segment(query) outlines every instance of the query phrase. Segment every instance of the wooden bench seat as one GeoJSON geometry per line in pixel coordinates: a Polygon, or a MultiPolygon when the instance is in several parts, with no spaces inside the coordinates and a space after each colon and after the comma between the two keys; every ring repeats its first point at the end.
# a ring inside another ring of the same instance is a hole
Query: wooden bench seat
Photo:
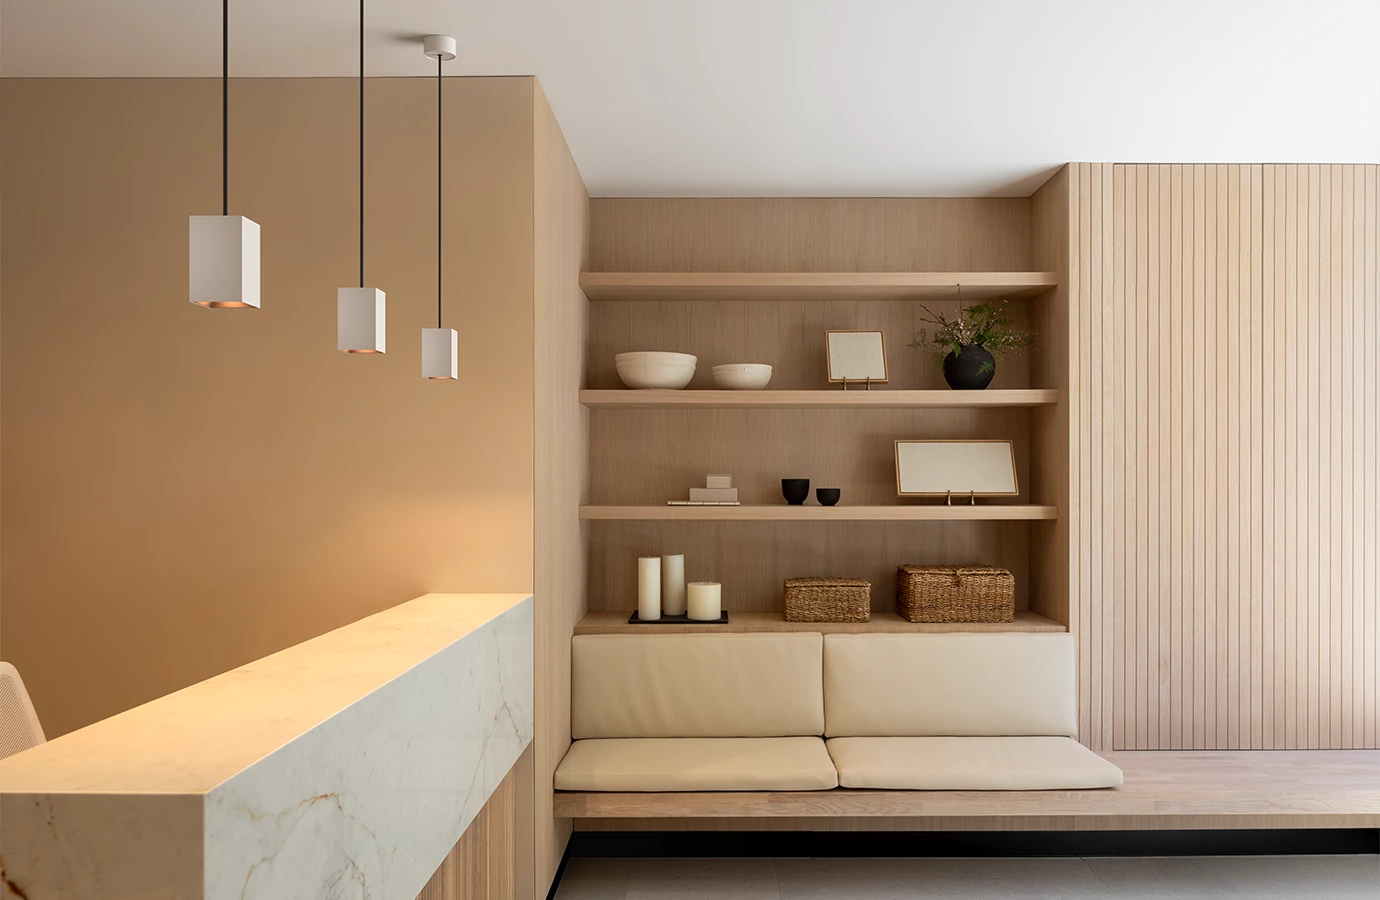
{"type": "Polygon", "coordinates": [[[555,792],[555,815],[577,819],[749,819],[765,817],[826,819],[839,817],[1043,819],[1068,817],[1106,828],[1153,827],[1156,818],[1178,821],[1177,827],[1380,827],[1380,751],[1137,751],[1100,754],[1124,771],[1123,787],[1090,791],[905,791],[841,789],[801,792],[601,793],[555,792]]]}

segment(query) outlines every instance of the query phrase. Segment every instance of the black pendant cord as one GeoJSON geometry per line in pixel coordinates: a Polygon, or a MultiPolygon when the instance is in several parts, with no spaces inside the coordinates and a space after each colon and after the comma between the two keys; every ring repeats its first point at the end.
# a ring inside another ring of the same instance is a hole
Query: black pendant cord
{"type": "Polygon", "coordinates": [[[359,283],[361,288],[365,287],[365,103],[365,1],[360,0],[360,35],[359,58],[360,75],[359,96],[359,122],[360,126],[359,145],[359,157],[360,161],[359,178],[359,283]]]}
{"type": "Polygon", "coordinates": [[[438,51],[437,56],[438,69],[437,74],[437,123],[437,169],[438,203],[437,233],[438,261],[437,327],[442,328],[442,168],[442,127],[443,123],[442,108],[442,74],[443,54],[438,51]]]}
{"type": "Polygon", "coordinates": [[[222,139],[223,165],[222,206],[222,216],[228,216],[228,85],[228,0],[223,0],[222,5],[222,139]]]}

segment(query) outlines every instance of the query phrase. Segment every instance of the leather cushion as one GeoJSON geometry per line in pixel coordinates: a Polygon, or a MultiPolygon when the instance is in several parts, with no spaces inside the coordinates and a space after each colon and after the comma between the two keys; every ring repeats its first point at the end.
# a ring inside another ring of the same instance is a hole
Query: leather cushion
{"type": "Polygon", "coordinates": [[[815,737],[765,738],[598,739],[575,741],[555,772],[554,785],[557,790],[620,792],[742,791],[785,791],[828,790],[837,786],[837,773],[822,739],[815,737]]]}
{"type": "Polygon", "coordinates": [[[576,739],[602,738],[822,736],[824,730],[822,639],[819,633],[582,635],[572,639],[572,736],[576,739]]]}
{"type": "Polygon", "coordinates": [[[1046,790],[1106,788],[1122,784],[1121,769],[1069,738],[1054,736],[1029,736],[1021,737],[895,737],[833,738],[826,745],[839,773],[840,786],[848,788],[907,790],[1046,790]]]}
{"type": "Polygon", "coordinates": [[[1010,633],[941,633],[937,634],[830,634],[824,641],[826,735],[830,737],[890,736],[951,736],[1077,735],[1074,640],[1069,634],[1010,633]]]}

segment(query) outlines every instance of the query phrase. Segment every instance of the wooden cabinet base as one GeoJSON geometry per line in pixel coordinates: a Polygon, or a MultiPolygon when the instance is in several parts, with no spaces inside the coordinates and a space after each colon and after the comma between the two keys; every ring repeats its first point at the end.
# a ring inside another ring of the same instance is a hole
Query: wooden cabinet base
{"type": "Polygon", "coordinates": [[[515,900],[517,873],[517,803],[516,774],[510,771],[419,894],[417,900],[515,900]]]}

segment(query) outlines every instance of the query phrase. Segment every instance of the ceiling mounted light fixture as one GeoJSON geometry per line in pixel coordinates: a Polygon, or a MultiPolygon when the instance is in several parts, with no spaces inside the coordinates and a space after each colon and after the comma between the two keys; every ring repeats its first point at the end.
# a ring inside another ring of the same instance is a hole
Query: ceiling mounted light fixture
{"type": "Polygon", "coordinates": [[[228,0],[222,0],[222,212],[219,216],[189,216],[189,301],[205,308],[229,309],[260,307],[260,229],[258,224],[244,216],[229,216],[228,207],[228,0]]]}
{"type": "Polygon", "coordinates": [[[454,37],[446,35],[429,35],[424,38],[423,50],[424,56],[437,60],[437,321],[437,327],[424,329],[422,335],[422,373],[424,378],[435,380],[453,380],[458,377],[457,354],[458,339],[456,330],[442,327],[442,272],[443,268],[442,223],[442,180],[443,160],[442,63],[455,58],[457,45],[454,37]]]}
{"type": "Polygon", "coordinates": [[[348,353],[363,354],[385,354],[386,308],[386,295],[382,290],[365,286],[365,1],[360,0],[359,91],[359,287],[343,287],[338,289],[338,350],[348,353]]]}

